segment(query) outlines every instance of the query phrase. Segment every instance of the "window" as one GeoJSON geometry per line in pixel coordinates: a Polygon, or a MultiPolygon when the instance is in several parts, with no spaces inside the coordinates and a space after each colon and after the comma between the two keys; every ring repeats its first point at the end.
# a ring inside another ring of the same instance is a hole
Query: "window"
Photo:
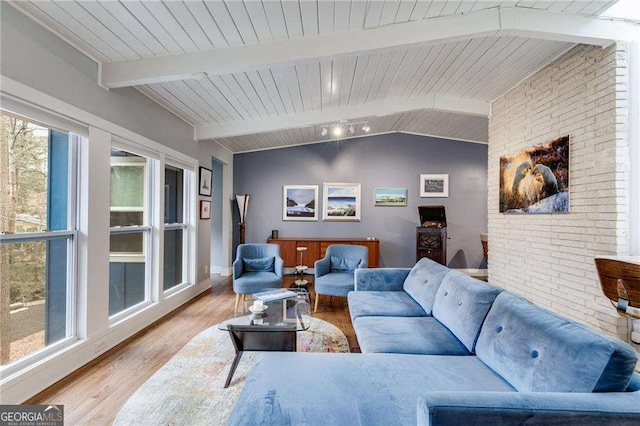
{"type": "Polygon", "coordinates": [[[112,316],[150,299],[149,284],[150,280],[149,265],[149,258],[151,239],[150,212],[150,159],[127,151],[114,148],[111,152],[110,229],[109,308],[109,315],[112,316]]]}
{"type": "Polygon", "coordinates": [[[187,281],[186,276],[185,251],[188,247],[187,240],[187,226],[185,218],[189,215],[185,212],[185,208],[189,203],[184,200],[188,193],[185,186],[189,182],[185,178],[185,170],[177,167],[165,165],[165,199],[164,220],[165,224],[164,231],[164,253],[163,290],[165,291],[175,287],[187,281]]]}
{"type": "Polygon", "coordinates": [[[77,242],[75,206],[76,198],[76,148],[81,137],[65,131],[60,131],[10,113],[0,111],[0,365],[12,364],[58,344],[75,335],[75,272],[74,261],[77,242]]]}

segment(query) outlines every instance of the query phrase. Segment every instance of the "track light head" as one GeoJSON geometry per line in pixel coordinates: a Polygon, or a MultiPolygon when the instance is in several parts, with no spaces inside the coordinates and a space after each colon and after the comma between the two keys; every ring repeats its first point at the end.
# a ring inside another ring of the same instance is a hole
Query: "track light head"
{"type": "Polygon", "coordinates": [[[369,132],[370,130],[370,128],[366,122],[362,127],[362,130],[365,132],[369,132]]]}
{"type": "Polygon", "coordinates": [[[327,134],[327,129],[324,127],[322,127],[321,135],[324,136],[328,135],[327,134]]]}
{"type": "Polygon", "coordinates": [[[352,123],[349,127],[349,131],[352,135],[353,134],[355,133],[355,129],[352,123]]]}
{"type": "Polygon", "coordinates": [[[342,128],[339,126],[335,126],[333,130],[333,135],[336,136],[340,136],[342,133],[342,128]]]}

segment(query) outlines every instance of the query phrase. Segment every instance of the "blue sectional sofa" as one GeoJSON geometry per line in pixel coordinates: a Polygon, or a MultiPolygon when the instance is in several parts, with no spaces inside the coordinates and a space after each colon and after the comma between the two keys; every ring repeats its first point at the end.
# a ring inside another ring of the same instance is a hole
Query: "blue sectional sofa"
{"type": "Polygon", "coordinates": [[[230,425],[281,424],[336,425],[368,425],[551,424],[580,425],[613,424],[640,425],[640,375],[633,372],[638,356],[633,348],[619,340],[594,331],[536,306],[522,298],[423,258],[413,269],[360,269],[355,272],[355,291],[348,295],[350,315],[363,354],[263,353],[249,377],[228,421],[230,425]]]}

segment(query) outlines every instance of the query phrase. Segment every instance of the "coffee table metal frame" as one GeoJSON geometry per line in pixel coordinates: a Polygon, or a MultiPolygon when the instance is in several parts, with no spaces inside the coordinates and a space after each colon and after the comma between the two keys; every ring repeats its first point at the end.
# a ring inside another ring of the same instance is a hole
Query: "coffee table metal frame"
{"type": "MultiPolygon", "coordinates": [[[[295,298],[279,299],[264,303],[271,309],[278,310],[284,300],[297,302],[291,307],[296,309],[296,323],[287,322],[283,319],[275,325],[253,324],[259,315],[251,315],[251,324],[221,324],[220,329],[224,331],[228,331],[235,350],[235,355],[223,388],[228,387],[244,352],[249,351],[276,351],[295,352],[297,344],[297,332],[307,330],[310,326],[309,321],[303,319],[303,313],[310,318],[309,295],[304,289],[290,289],[298,294],[295,298]],[[300,312],[297,305],[305,302],[309,308],[307,312],[300,312]],[[304,301],[298,301],[298,295],[303,295],[304,301]]],[[[246,309],[254,300],[244,302],[243,308],[246,309]]],[[[240,317],[235,313],[231,319],[240,317]]]]}

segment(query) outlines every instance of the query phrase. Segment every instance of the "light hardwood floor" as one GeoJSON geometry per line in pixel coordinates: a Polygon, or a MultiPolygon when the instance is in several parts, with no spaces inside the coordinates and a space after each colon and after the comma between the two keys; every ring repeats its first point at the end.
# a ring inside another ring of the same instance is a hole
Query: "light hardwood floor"
{"type": "MultiPolygon", "coordinates": [[[[212,288],[114,348],[59,382],[27,401],[26,404],[65,404],[65,425],[111,425],[121,408],[137,388],[141,385],[182,348],[189,340],[202,331],[224,320],[233,310],[235,296],[233,292],[231,278],[223,277],[214,279],[212,288]]],[[[339,327],[347,337],[352,352],[360,352],[347,308],[346,299],[321,296],[316,316],[339,327]]],[[[295,278],[287,276],[284,281],[287,288],[295,278]]]]}

